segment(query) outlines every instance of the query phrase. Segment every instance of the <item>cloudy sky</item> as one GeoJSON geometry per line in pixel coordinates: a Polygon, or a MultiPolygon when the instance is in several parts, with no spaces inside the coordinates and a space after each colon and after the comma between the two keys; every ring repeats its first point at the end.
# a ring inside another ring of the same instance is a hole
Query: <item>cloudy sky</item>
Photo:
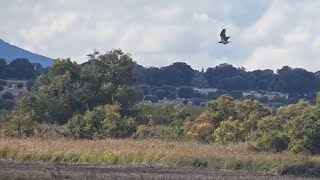
{"type": "Polygon", "coordinates": [[[95,49],[101,52],[105,52],[112,49],[119,48],[131,54],[135,61],[145,66],[165,66],[177,61],[184,61],[196,69],[212,67],[222,63],[229,63],[238,67],[242,66],[250,70],[261,68],[275,70],[285,65],[304,68],[313,71],[320,71],[320,25],[319,21],[320,15],[320,1],[308,0],[261,0],[257,1],[249,0],[153,0],[98,0],[94,1],[84,0],[0,0],[0,39],[31,51],[53,58],[69,58],[80,63],[86,61],[86,55],[95,49]],[[226,28],[231,42],[228,46],[217,43],[220,39],[219,34],[222,28],[226,28]]]}

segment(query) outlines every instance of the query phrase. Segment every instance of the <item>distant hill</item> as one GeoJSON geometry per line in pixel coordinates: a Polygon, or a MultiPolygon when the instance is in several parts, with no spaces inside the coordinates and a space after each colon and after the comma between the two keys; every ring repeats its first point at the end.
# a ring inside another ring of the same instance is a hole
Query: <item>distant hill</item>
{"type": "Polygon", "coordinates": [[[44,68],[52,65],[54,61],[50,58],[37,54],[31,52],[18,47],[10,44],[0,39],[0,58],[6,59],[9,63],[10,62],[15,59],[20,58],[24,58],[28,59],[31,63],[40,63],[44,68]]]}

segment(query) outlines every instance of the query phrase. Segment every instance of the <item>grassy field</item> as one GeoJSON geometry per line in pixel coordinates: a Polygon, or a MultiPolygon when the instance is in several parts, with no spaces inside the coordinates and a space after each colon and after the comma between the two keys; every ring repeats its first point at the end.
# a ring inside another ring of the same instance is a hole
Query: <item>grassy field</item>
{"type": "Polygon", "coordinates": [[[97,164],[120,165],[134,165],[172,167],[190,167],[203,168],[217,170],[237,170],[253,172],[258,172],[283,175],[281,174],[320,177],[320,156],[295,155],[288,152],[278,153],[261,153],[248,150],[245,144],[231,144],[227,145],[207,144],[202,144],[190,142],[169,142],[157,140],[133,140],[131,139],[117,140],[112,139],[108,140],[79,140],[57,139],[38,139],[33,138],[29,139],[0,139],[0,158],[5,160],[22,161],[62,162],[77,164],[97,164]]]}

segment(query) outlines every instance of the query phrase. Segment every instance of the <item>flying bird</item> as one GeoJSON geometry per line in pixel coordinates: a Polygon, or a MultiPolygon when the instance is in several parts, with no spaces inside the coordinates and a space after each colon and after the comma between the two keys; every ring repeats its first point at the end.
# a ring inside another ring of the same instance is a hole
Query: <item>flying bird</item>
{"type": "Polygon", "coordinates": [[[221,39],[219,43],[218,41],[218,43],[226,44],[231,42],[227,40],[231,37],[227,37],[225,33],[226,31],[227,30],[223,29],[220,34],[221,39]]]}

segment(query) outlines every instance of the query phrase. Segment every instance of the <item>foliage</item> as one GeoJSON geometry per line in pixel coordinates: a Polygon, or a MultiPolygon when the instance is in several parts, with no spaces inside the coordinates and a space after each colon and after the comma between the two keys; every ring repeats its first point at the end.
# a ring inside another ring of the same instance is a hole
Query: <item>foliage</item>
{"type": "Polygon", "coordinates": [[[261,118],[268,116],[271,112],[258,102],[249,100],[240,101],[236,101],[232,98],[228,96],[223,96],[214,101],[209,101],[205,109],[198,117],[193,123],[191,127],[188,131],[190,136],[195,137],[201,141],[210,139],[212,141],[225,143],[226,142],[243,142],[249,134],[257,129],[258,123],[261,118]],[[197,131],[202,131],[202,128],[207,129],[200,133],[197,131]],[[201,138],[198,138],[199,134],[201,138]]]}
{"type": "Polygon", "coordinates": [[[123,138],[131,136],[135,132],[136,128],[136,124],[134,119],[126,117],[121,117],[120,112],[120,107],[119,103],[114,105],[107,105],[95,107],[92,111],[87,110],[84,115],[77,114],[73,116],[67,124],[67,128],[70,135],[79,138],[83,139],[84,138],[88,139],[105,138],[107,137],[112,138],[123,138]]]}
{"type": "Polygon", "coordinates": [[[192,66],[185,64],[187,63],[180,62],[176,62],[172,64],[171,65],[159,68],[154,67],[146,68],[143,67],[138,65],[134,67],[134,74],[137,79],[138,82],[142,84],[154,85],[158,85],[158,86],[162,85],[181,86],[190,86],[194,76],[195,76],[195,71],[190,67],[192,66]]]}
{"type": "Polygon", "coordinates": [[[191,87],[183,87],[179,88],[177,95],[181,98],[183,98],[190,99],[192,96],[194,92],[194,89],[191,87]]]}
{"type": "Polygon", "coordinates": [[[24,84],[22,83],[18,83],[17,86],[17,88],[21,89],[22,87],[23,89],[24,84]]]}
{"type": "Polygon", "coordinates": [[[240,121],[237,120],[237,121],[226,120],[221,122],[219,127],[214,131],[214,141],[217,142],[222,143],[229,142],[233,142],[244,141],[245,137],[245,135],[243,132],[240,121]]]}
{"type": "Polygon", "coordinates": [[[0,109],[5,110],[12,110],[15,104],[15,101],[13,100],[9,100],[11,99],[8,100],[0,101],[0,109]]]}
{"type": "Polygon", "coordinates": [[[166,95],[166,92],[163,90],[157,90],[155,93],[155,94],[159,100],[163,100],[166,95]]]}
{"type": "Polygon", "coordinates": [[[1,73],[0,74],[0,78],[6,79],[10,78],[11,79],[17,79],[21,80],[34,79],[40,73],[36,70],[35,69],[35,64],[30,63],[28,59],[20,58],[19,58],[12,61],[8,64],[1,62],[0,63],[0,69],[1,73]]]}
{"type": "MultiPolygon", "coordinates": [[[[7,134],[13,136],[31,136],[35,135],[40,126],[56,124],[61,128],[66,127],[70,137],[91,139],[136,137],[141,138],[157,138],[171,140],[185,140],[190,139],[205,143],[247,142],[250,148],[261,151],[283,151],[287,150],[297,153],[303,153],[320,154],[320,95],[315,103],[316,96],[315,92],[320,90],[320,80],[319,72],[314,73],[298,68],[283,67],[275,73],[271,70],[260,70],[250,71],[227,64],[221,64],[213,68],[199,71],[193,70],[187,63],[178,62],[162,68],[152,67],[146,68],[135,63],[130,55],[118,50],[112,50],[102,54],[94,52],[88,56],[89,61],[80,65],[68,59],[57,59],[54,64],[47,72],[42,74],[35,80],[33,79],[39,74],[37,65],[32,64],[26,59],[17,59],[7,64],[6,60],[0,59],[0,78],[27,79],[26,87],[30,92],[18,99],[14,107],[14,98],[11,92],[3,92],[0,104],[0,108],[13,111],[9,113],[1,113],[1,128],[5,127],[7,134]],[[183,99],[184,108],[167,103],[164,99],[174,99],[178,97],[183,99]],[[243,97],[244,91],[254,90],[264,96],[258,97],[250,94],[243,97]],[[196,88],[218,88],[206,94],[196,88]],[[277,91],[277,95],[270,97],[267,91],[277,91]],[[267,104],[273,108],[273,113],[261,103],[267,104]],[[286,106],[282,106],[286,103],[296,103],[286,106]],[[206,104],[204,109],[198,106],[206,104]]],[[[7,85],[5,81],[0,81],[1,87],[7,85]]],[[[23,83],[17,84],[22,89],[23,83]]]]}
{"type": "Polygon", "coordinates": [[[6,120],[6,119],[8,112],[7,110],[0,110],[0,126],[2,122],[3,124],[6,120]]]}
{"type": "Polygon", "coordinates": [[[187,135],[192,139],[201,142],[205,143],[209,143],[213,141],[213,137],[214,127],[211,123],[199,123],[192,126],[187,133],[187,135]]]}
{"type": "Polygon", "coordinates": [[[250,144],[254,149],[261,150],[265,150],[282,151],[287,149],[291,150],[296,153],[304,152],[309,153],[316,154],[320,153],[319,138],[320,137],[319,132],[320,132],[319,109],[316,107],[311,106],[308,102],[304,101],[300,101],[296,104],[291,105],[278,109],[275,115],[264,119],[258,124],[258,130],[254,132],[250,135],[248,139],[250,144]]]}
{"type": "Polygon", "coordinates": [[[26,136],[31,136],[34,134],[34,130],[37,123],[36,112],[32,109],[32,105],[28,103],[30,102],[32,98],[30,95],[27,95],[18,100],[16,104],[16,108],[9,114],[9,118],[7,124],[6,122],[7,130],[7,134],[11,135],[12,136],[19,136],[17,137],[26,136]]]}
{"type": "Polygon", "coordinates": [[[12,100],[14,98],[12,92],[8,91],[7,91],[3,93],[1,97],[2,97],[3,100],[12,100]]]}
{"type": "Polygon", "coordinates": [[[137,114],[136,121],[140,124],[147,124],[150,122],[151,122],[156,125],[168,125],[173,121],[173,117],[175,112],[175,109],[173,105],[172,105],[152,104],[152,103],[141,102],[135,105],[135,109],[139,112],[137,114]]]}
{"type": "Polygon", "coordinates": [[[119,103],[121,106],[121,114],[126,115],[130,113],[130,109],[138,100],[139,90],[133,85],[134,81],[132,74],[134,63],[130,56],[124,53],[120,50],[113,50],[103,54],[96,52],[89,55],[89,60],[87,64],[79,65],[69,59],[57,59],[47,74],[41,75],[35,83],[32,92],[34,95],[36,103],[36,108],[35,112],[40,122],[64,124],[76,113],[84,113],[87,109],[91,109],[97,106],[106,104],[119,103]]]}

